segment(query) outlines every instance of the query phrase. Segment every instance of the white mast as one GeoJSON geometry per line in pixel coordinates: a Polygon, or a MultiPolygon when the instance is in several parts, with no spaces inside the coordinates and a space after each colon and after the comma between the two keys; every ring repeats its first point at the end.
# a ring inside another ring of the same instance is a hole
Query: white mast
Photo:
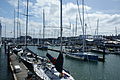
{"type": "Polygon", "coordinates": [[[18,33],[19,21],[19,0],[18,1],[18,7],[17,18],[17,42],[18,40],[18,33]]]}
{"type": "Polygon", "coordinates": [[[61,52],[59,53],[62,53],[62,29],[63,31],[62,26],[62,0],[60,0],[60,50],[61,52]]]}
{"type": "Polygon", "coordinates": [[[14,11],[14,45],[15,43],[15,24],[16,26],[15,21],[16,23],[15,16],[16,16],[15,13],[15,8],[14,11]]]}
{"type": "Polygon", "coordinates": [[[27,49],[27,37],[28,25],[28,5],[29,1],[28,3],[29,0],[27,0],[27,5],[26,18],[26,30],[25,43],[27,49]]]}
{"type": "Polygon", "coordinates": [[[1,19],[0,21],[0,46],[1,48],[2,40],[1,38],[2,34],[2,30],[1,19]]]}
{"type": "Polygon", "coordinates": [[[6,22],[5,24],[5,41],[6,39],[6,22]]]}
{"type": "Polygon", "coordinates": [[[75,36],[77,36],[77,13],[76,15],[76,25],[75,32],[75,36]]]}
{"type": "Polygon", "coordinates": [[[44,8],[43,11],[43,44],[44,46],[44,41],[45,35],[44,37],[45,33],[45,17],[44,8]]]}
{"type": "Polygon", "coordinates": [[[115,34],[116,37],[118,33],[117,32],[117,27],[115,27],[115,32],[116,36],[115,34]]]}
{"type": "Polygon", "coordinates": [[[40,42],[41,41],[39,41],[41,33],[41,30],[39,30],[38,42],[38,46],[40,42]]]}
{"type": "Polygon", "coordinates": [[[82,20],[83,23],[82,24],[83,36],[83,51],[84,53],[85,41],[85,36],[84,32],[85,34],[84,29],[85,31],[84,26],[84,0],[82,0],[82,13],[83,17],[82,15],[83,22],[82,20]]]}
{"type": "Polygon", "coordinates": [[[71,24],[73,25],[73,38],[74,36],[75,30],[74,25],[75,24],[71,24]]]}
{"type": "Polygon", "coordinates": [[[97,21],[97,31],[96,35],[97,33],[97,39],[98,37],[98,32],[99,22],[99,18],[97,21]]]}

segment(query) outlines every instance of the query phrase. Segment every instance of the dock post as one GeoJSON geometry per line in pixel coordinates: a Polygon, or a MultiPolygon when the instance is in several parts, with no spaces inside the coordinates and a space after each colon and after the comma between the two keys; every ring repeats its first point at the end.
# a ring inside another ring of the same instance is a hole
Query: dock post
{"type": "Polygon", "coordinates": [[[103,44],[103,63],[105,60],[105,44],[103,44]]]}
{"type": "Polygon", "coordinates": [[[5,55],[6,53],[6,40],[4,43],[5,55]]]}
{"type": "Polygon", "coordinates": [[[8,62],[7,66],[8,64],[8,70],[10,66],[10,60],[9,56],[10,52],[10,46],[8,44],[8,48],[7,57],[7,64],[8,62]]]}

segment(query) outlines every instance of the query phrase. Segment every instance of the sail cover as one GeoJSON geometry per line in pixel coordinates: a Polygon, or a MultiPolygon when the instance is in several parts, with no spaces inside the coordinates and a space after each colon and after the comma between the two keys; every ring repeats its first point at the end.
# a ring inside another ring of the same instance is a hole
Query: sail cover
{"type": "Polygon", "coordinates": [[[47,53],[46,55],[49,59],[51,63],[52,62],[53,65],[57,64],[56,63],[56,58],[52,57],[51,55],[47,53]]]}
{"type": "Polygon", "coordinates": [[[55,66],[56,70],[61,73],[62,73],[63,67],[63,60],[64,62],[63,58],[63,54],[61,52],[59,55],[57,59],[56,59],[49,54],[47,53],[46,55],[49,59],[55,66]]]}

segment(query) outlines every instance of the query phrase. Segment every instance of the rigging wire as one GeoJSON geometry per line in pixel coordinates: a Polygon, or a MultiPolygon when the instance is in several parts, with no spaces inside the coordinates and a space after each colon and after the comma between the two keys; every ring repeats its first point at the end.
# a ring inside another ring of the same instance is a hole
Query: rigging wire
{"type": "Polygon", "coordinates": [[[77,0],[78,12],[80,23],[82,28],[82,21],[80,11],[79,4],[78,0],[77,0]]]}
{"type": "MultiPolygon", "coordinates": [[[[85,6],[86,16],[88,17],[86,17],[88,21],[88,25],[87,23],[88,26],[86,27],[90,27],[91,34],[93,34],[91,26],[90,20],[88,16],[88,13],[86,8],[85,6]]],[[[85,2],[84,4],[86,5],[85,2]]]]}

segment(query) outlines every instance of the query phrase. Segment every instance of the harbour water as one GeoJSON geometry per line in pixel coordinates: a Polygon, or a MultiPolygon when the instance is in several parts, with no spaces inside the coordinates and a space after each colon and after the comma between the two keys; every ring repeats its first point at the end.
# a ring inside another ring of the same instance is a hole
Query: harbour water
{"type": "MultiPolygon", "coordinates": [[[[91,62],[78,60],[74,59],[68,58],[64,56],[64,68],[70,72],[75,79],[76,80],[120,80],[120,61],[119,63],[120,59],[120,55],[117,55],[109,54],[104,57],[106,57],[106,61],[104,63],[102,62],[91,62]]],[[[47,52],[45,52],[47,51],[43,51],[37,50],[37,47],[28,47],[36,53],[41,56],[45,56],[47,52]]],[[[58,56],[58,53],[57,52],[49,51],[48,52],[49,53],[53,56],[56,57],[58,56]]],[[[53,48],[59,49],[59,47],[55,47],[53,48]]],[[[98,55],[100,55],[99,53],[98,55]]]]}
{"type": "MultiPolygon", "coordinates": [[[[109,54],[104,57],[106,57],[106,61],[104,63],[102,62],[92,62],[84,61],[68,58],[64,56],[64,69],[68,70],[75,79],[76,80],[120,80],[120,75],[119,77],[120,73],[120,55],[109,54]]],[[[10,73],[7,68],[7,66],[6,53],[5,55],[2,49],[2,52],[0,54],[0,80],[12,80],[10,73]]],[[[42,51],[37,49],[37,47],[29,46],[29,50],[30,49],[37,54],[41,56],[45,56],[47,52],[51,54],[52,56],[57,57],[58,55],[58,53],[57,52],[49,51],[42,51]]],[[[58,47],[54,47],[52,48],[59,49],[59,47],[58,47]]]]}
{"type": "Polygon", "coordinates": [[[8,68],[7,58],[7,54],[5,54],[3,47],[0,49],[0,80],[13,80],[11,73],[11,72],[8,68]]]}

